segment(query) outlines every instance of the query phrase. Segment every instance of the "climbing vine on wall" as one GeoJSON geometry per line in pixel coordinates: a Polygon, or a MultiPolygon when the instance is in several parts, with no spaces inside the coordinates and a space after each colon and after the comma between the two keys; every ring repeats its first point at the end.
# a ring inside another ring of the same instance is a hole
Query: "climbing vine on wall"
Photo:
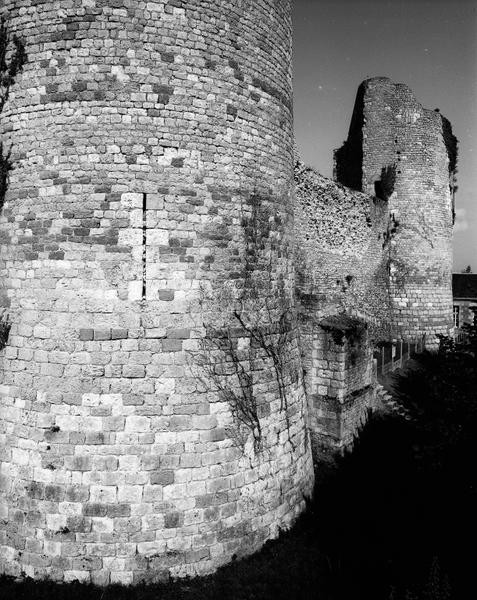
{"type": "Polygon", "coordinates": [[[389,218],[387,229],[384,234],[383,245],[386,266],[386,270],[388,275],[388,282],[391,283],[399,289],[403,289],[408,278],[411,272],[409,265],[399,258],[395,248],[396,246],[396,236],[400,229],[400,224],[393,213],[391,211],[389,218]]]}
{"type": "Polygon", "coordinates": [[[458,141],[456,137],[453,133],[451,124],[446,118],[441,115],[442,121],[442,130],[443,138],[449,160],[448,168],[449,172],[449,185],[452,201],[452,216],[453,224],[455,221],[455,195],[458,189],[457,180],[457,174],[458,170],[457,166],[458,158],[458,141]]]}
{"type": "Polygon", "coordinates": [[[208,391],[218,392],[222,400],[226,401],[230,407],[235,428],[228,428],[229,434],[239,448],[244,449],[248,435],[252,433],[254,450],[258,453],[262,448],[262,432],[260,420],[261,407],[254,391],[253,375],[248,367],[254,363],[254,355],[248,339],[230,327],[207,327],[205,337],[200,340],[200,349],[201,353],[198,361],[202,368],[205,375],[204,383],[208,391]]]}
{"type": "Polygon", "coordinates": [[[443,137],[447,152],[449,160],[448,170],[450,174],[454,173],[457,169],[458,153],[458,141],[456,137],[453,133],[451,124],[448,119],[447,119],[441,115],[442,121],[442,129],[443,137]]]}
{"type": "Polygon", "coordinates": [[[275,383],[280,401],[279,410],[284,417],[289,440],[292,446],[288,397],[288,386],[298,380],[300,367],[297,363],[297,353],[292,352],[296,327],[291,291],[286,289],[285,279],[279,272],[278,263],[285,244],[282,239],[282,216],[272,209],[272,199],[254,192],[242,206],[240,222],[241,230],[241,249],[232,257],[242,265],[233,282],[229,281],[201,296],[202,310],[204,315],[211,306],[215,306],[215,321],[212,325],[212,317],[204,325],[206,333],[200,344],[201,357],[200,362],[209,383],[229,405],[235,424],[234,431],[229,431],[233,439],[243,448],[248,436],[252,435],[255,452],[263,450],[263,430],[260,419],[270,414],[270,397],[258,392],[260,383],[257,379],[257,374],[270,373],[275,383]]]}
{"type": "MultiPolygon", "coordinates": [[[[26,55],[23,42],[16,36],[10,37],[8,31],[7,25],[3,17],[0,21],[0,116],[9,97],[11,88],[17,76],[21,71],[26,61],[26,55]]],[[[2,139],[0,142],[0,210],[4,202],[7,189],[9,173],[11,169],[11,148],[5,152],[2,139]]]]}
{"type": "Polygon", "coordinates": [[[243,212],[241,224],[244,233],[245,245],[244,286],[239,305],[239,309],[234,311],[234,317],[249,335],[251,341],[268,359],[272,366],[280,398],[280,411],[284,413],[288,433],[290,433],[289,411],[287,391],[287,375],[294,383],[298,377],[298,371],[288,351],[292,342],[292,337],[297,328],[292,307],[291,295],[287,292],[282,274],[272,280],[272,274],[283,243],[280,237],[282,222],[280,214],[271,212],[271,201],[254,192],[248,202],[248,215],[243,212]],[[246,306],[251,299],[253,306],[246,306]],[[273,301],[270,293],[273,292],[273,301]]]}

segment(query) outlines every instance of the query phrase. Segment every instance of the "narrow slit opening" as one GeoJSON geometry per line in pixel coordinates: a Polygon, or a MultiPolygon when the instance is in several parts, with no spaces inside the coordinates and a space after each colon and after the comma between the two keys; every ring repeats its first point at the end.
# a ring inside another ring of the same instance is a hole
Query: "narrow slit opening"
{"type": "Polygon", "coordinates": [[[147,200],[147,194],[143,192],[142,220],[142,282],[142,299],[146,298],[146,254],[147,232],[146,212],[147,200]]]}

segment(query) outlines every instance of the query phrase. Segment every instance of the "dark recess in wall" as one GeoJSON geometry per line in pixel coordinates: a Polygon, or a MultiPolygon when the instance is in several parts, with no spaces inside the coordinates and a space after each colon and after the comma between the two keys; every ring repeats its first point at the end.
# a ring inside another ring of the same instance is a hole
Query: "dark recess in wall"
{"type": "Polygon", "coordinates": [[[364,110],[364,101],[365,87],[362,82],[358,89],[352,117],[347,139],[340,148],[335,151],[334,156],[334,180],[354,190],[362,191],[363,140],[364,110]]]}

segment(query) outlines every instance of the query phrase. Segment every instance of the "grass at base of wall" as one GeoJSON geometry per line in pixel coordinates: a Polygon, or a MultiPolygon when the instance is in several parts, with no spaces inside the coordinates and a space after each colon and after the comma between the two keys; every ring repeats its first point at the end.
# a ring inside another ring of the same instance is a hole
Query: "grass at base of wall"
{"type": "Polygon", "coordinates": [[[282,533],[279,539],[267,543],[259,553],[221,568],[216,574],[207,577],[173,581],[167,583],[135,587],[110,586],[103,589],[81,583],[59,584],[51,582],[39,582],[29,579],[19,582],[7,577],[0,578],[0,599],[5,600],[178,600],[209,600],[258,599],[269,598],[277,599],[312,598],[326,578],[327,561],[311,538],[309,523],[313,512],[309,511],[302,516],[291,531],[282,533]]]}
{"type": "Polygon", "coordinates": [[[477,475],[475,467],[475,432],[477,428],[477,362],[472,355],[445,352],[440,355],[424,355],[413,370],[397,379],[395,386],[404,404],[416,418],[411,424],[393,417],[375,417],[364,427],[351,453],[318,466],[318,482],[313,500],[294,528],[266,545],[259,553],[222,568],[212,576],[145,587],[125,588],[114,586],[104,589],[78,584],[63,585],[29,580],[17,582],[4,577],[0,579],[0,598],[6,600],[183,600],[467,600],[475,595],[473,548],[477,535],[477,475]]]}

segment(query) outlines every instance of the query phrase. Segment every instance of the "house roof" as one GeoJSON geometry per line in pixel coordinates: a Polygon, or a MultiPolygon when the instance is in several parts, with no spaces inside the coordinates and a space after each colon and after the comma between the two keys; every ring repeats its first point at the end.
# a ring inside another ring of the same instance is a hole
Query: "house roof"
{"type": "Polygon", "coordinates": [[[469,273],[453,273],[452,279],[453,291],[453,299],[477,299],[477,274],[469,273]]]}

